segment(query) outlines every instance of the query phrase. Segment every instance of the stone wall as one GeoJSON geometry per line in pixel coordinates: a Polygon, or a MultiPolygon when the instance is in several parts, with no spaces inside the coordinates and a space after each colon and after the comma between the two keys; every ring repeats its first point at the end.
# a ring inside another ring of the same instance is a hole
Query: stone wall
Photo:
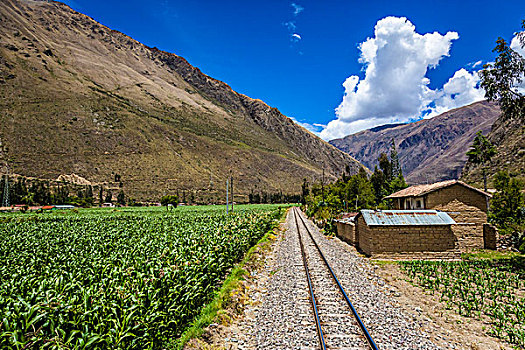
{"type": "MultiPolygon", "coordinates": [[[[387,255],[433,252],[442,252],[442,255],[457,255],[457,239],[449,225],[407,226],[368,226],[360,215],[357,224],[359,235],[359,248],[366,254],[374,257],[379,254],[383,255],[387,255]]],[[[426,254],[419,254],[423,256],[426,254]]]]}
{"type": "Polygon", "coordinates": [[[342,240],[350,244],[355,246],[358,245],[358,241],[356,240],[356,236],[355,225],[352,223],[350,223],[336,222],[337,228],[337,236],[342,240]]]}

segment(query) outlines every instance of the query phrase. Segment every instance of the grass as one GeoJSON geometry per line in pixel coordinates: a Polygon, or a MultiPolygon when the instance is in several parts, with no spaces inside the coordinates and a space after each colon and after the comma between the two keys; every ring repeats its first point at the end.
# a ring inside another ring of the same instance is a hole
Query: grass
{"type": "Polygon", "coordinates": [[[525,257],[525,255],[517,252],[504,251],[484,250],[480,250],[474,252],[466,253],[462,253],[461,256],[463,260],[483,260],[487,259],[494,260],[508,259],[521,257],[525,257]]]}
{"type": "MultiPolygon", "coordinates": [[[[276,222],[275,227],[267,232],[258,242],[258,243],[249,250],[242,261],[234,267],[232,271],[224,282],[221,288],[211,302],[203,308],[200,315],[193,321],[191,325],[174,344],[172,344],[169,348],[178,350],[182,350],[189,341],[201,337],[204,333],[206,327],[220,319],[222,324],[228,324],[231,320],[227,310],[234,304],[236,299],[240,296],[242,283],[250,273],[249,271],[252,267],[256,267],[260,263],[257,259],[258,252],[267,251],[276,237],[273,233],[278,225],[276,222]]],[[[280,223],[284,222],[287,212],[286,210],[281,218],[280,223]]]]}

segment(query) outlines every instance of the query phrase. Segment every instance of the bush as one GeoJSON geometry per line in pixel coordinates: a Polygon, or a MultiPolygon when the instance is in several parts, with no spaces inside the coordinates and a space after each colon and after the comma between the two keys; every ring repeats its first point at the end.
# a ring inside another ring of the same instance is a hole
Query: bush
{"type": "Polygon", "coordinates": [[[161,198],[161,205],[166,206],[169,204],[171,204],[176,207],[178,203],[178,196],[174,195],[166,195],[161,198]]]}

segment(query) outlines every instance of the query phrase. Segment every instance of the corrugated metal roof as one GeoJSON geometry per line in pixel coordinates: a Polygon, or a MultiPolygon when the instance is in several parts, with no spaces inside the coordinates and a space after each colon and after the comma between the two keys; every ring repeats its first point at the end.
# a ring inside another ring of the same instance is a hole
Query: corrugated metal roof
{"type": "Polygon", "coordinates": [[[448,225],[455,224],[455,221],[446,213],[434,210],[384,210],[380,211],[368,210],[360,210],[367,225],[372,226],[382,226],[386,225],[399,226],[424,225],[448,225]]]}
{"type": "Polygon", "coordinates": [[[394,193],[384,198],[388,199],[408,197],[414,197],[421,196],[434,191],[457,184],[461,185],[465,187],[480,193],[491,198],[490,194],[483,191],[458,180],[447,180],[445,181],[439,182],[431,184],[415,185],[404,189],[394,193]]]}

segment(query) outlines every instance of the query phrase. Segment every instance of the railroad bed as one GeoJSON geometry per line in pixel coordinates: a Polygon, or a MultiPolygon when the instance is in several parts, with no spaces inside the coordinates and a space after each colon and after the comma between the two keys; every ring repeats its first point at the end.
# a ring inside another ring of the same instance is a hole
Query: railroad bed
{"type": "Polygon", "coordinates": [[[298,209],[291,209],[288,214],[285,231],[276,243],[273,253],[269,255],[265,269],[250,292],[251,303],[246,307],[244,319],[239,324],[234,337],[225,339],[226,348],[237,349],[322,349],[315,323],[315,318],[301,250],[300,236],[304,244],[306,262],[310,271],[313,292],[317,303],[320,324],[327,349],[371,349],[355,318],[319,254],[303,223],[307,226],[318,245],[378,348],[382,350],[423,349],[442,349],[430,341],[424,330],[424,326],[414,319],[406,317],[390,293],[393,292],[373,270],[367,261],[346,247],[339,240],[326,238],[298,209]],[[297,225],[294,219],[297,213],[297,225]]]}
{"type": "Polygon", "coordinates": [[[293,215],[301,251],[306,280],[308,284],[313,316],[313,321],[315,322],[320,349],[377,349],[376,345],[352,304],[340,282],[305,222],[298,208],[292,208],[293,215]]]}

